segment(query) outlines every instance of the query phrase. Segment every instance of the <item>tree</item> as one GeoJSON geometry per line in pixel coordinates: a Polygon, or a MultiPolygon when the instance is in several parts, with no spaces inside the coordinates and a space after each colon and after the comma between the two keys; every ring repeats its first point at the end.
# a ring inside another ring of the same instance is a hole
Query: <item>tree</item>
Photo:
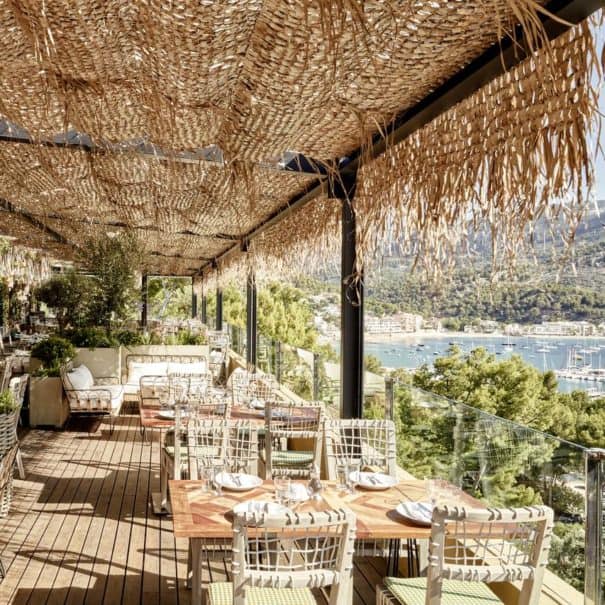
{"type": "Polygon", "coordinates": [[[91,304],[91,310],[96,320],[97,325],[103,325],[109,334],[112,320],[124,321],[134,310],[135,290],[135,276],[142,263],[142,250],[137,238],[133,233],[125,232],[112,237],[105,235],[92,239],[82,247],[81,259],[85,267],[94,277],[96,281],[96,291],[91,304]]]}
{"type": "Polygon", "coordinates": [[[84,325],[89,320],[91,300],[95,285],[89,277],[79,274],[75,270],[71,270],[66,273],[54,276],[39,286],[35,292],[35,297],[54,311],[58,325],[59,334],[63,335],[67,326],[78,327],[84,325]]]}
{"type": "Polygon", "coordinates": [[[384,374],[384,369],[380,360],[375,355],[369,354],[364,356],[364,367],[366,371],[372,373],[380,375],[384,374]]]}
{"type": "Polygon", "coordinates": [[[170,318],[175,318],[180,319],[190,317],[191,313],[192,295],[192,286],[191,279],[186,277],[154,277],[148,280],[148,286],[147,291],[150,313],[150,317],[159,319],[170,318]]]}

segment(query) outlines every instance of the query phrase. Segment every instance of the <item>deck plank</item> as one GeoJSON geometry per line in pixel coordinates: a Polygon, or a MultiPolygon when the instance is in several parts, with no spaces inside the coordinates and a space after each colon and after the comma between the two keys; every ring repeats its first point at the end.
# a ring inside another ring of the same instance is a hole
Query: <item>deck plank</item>
{"type": "MultiPolygon", "coordinates": [[[[79,473],[82,469],[79,464],[80,459],[91,459],[98,443],[89,440],[79,445],[74,439],[69,446],[70,438],[64,434],[62,441],[66,442],[67,448],[59,453],[64,463],[57,468],[57,475],[50,477],[39,477],[44,486],[37,502],[33,503],[31,510],[31,519],[29,514],[24,520],[29,530],[25,539],[22,543],[17,557],[13,562],[7,575],[16,581],[10,597],[17,603],[32,603],[36,601],[35,589],[38,579],[46,565],[53,565],[48,559],[51,553],[51,547],[59,532],[65,517],[63,510],[73,510],[72,502],[78,486],[79,473]]],[[[45,455],[57,455],[45,448],[45,455]]],[[[29,480],[36,480],[31,475],[29,480]]],[[[38,601],[43,603],[45,599],[38,601]]]]}
{"type": "Polygon", "coordinates": [[[107,528],[109,508],[112,498],[112,493],[117,486],[119,473],[116,471],[125,452],[131,451],[129,435],[125,434],[134,422],[133,418],[119,421],[115,432],[107,444],[107,449],[112,455],[105,454],[102,459],[94,462],[101,473],[101,480],[97,479],[97,495],[94,508],[89,518],[89,524],[82,520],[77,533],[79,540],[72,548],[73,554],[71,565],[63,565],[56,582],[63,587],[67,587],[67,597],[61,601],[61,593],[53,591],[47,605],[75,604],[82,602],[94,573],[94,568],[100,542],[99,536],[103,536],[107,528]]]}
{"type": "MultiPolygon", "coordinates": [[[[138,414],[118,417],[114,434],[110,437],[105,423],[89,437],[86,432],[31,430],[22,441],[27,476],[25,481],[16,480],[13,507],[8,517],[0,520],[0,554],[7,570],[7,577],[0,584],[0,603],[8,605],[111,605],[118,603],[153,605],[190,605],[190,591],[186,590],[187,540],[173,538],[171,518],[153,516],[150,504],[151,492],[159,490],[159,434],[144,443],[140,436],[138,414]]],[[[373,567],[363,562],[356,565],[355,578],[357,582],[354,605],[374,605],[371,582],[380,575],[381,565],[373,567]]],[[[222,561],[214,561],[205,567],[204,582],[229,580],[229,565],[222,561]]],[[[328,602],[320,598],[318,602],[324,605],[328,602]]]]}
{"type": "MultiPolygon", "coordinates": [[[[98,436],[93,456],[97,463],[91,465],[87,459],[83,466],[84,472],[75,493],[71,507],[63,512],[64,517],[59,531],[52,545],[48,550],[48,556],[41,574],[37,581],[38,593],[35,600],[42,600],[46,591],[46,605],[58,599],[61,592],[68,590],[74,580],[76,565],[85,546],[89,528],[97,506],[102,485],[113,457],[116,444],[115,440],[106,444],[103,435],[98,436]]],[[[88,438],[84,433],[81,438],[88,438]]]]}

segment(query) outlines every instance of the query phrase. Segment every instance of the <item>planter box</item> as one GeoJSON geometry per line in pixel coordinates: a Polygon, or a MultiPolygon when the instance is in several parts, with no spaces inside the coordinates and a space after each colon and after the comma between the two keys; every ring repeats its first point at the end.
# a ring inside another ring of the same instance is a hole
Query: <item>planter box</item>
{"type": "Polygon", "coordinates": [[[41,426],[51,426],[57,428],[62,428],[69,416],[69,407],[63,391],[62,381],[60,377],[31,377],[30,383],[29,420],[30,426],[34,427],[41,426]]]}

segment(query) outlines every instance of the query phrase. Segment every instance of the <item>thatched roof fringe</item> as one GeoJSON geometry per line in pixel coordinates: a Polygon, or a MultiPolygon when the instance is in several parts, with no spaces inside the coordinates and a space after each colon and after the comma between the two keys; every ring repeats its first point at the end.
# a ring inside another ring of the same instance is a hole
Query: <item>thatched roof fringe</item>
{"type": "Polygon", "coordinates": [[[527,239],[528,228],[541,216],[554,220],[563,212],[572,233],[584,210],[586,194],[593,182],[592,155],[587,134],[597,121],[597,97],[590,82],[598,61],[590,25],[583,23],[447,112],[360,170],[355,206],[358,215],[359,235],[358,261],[360,271],[367,259],[380,252],[385,233],[401,238],[423,267],[438,272],[451,265],[469,232],[486,225],[492,234],[494,269],[514,262],[520,245],[527,239]]]}

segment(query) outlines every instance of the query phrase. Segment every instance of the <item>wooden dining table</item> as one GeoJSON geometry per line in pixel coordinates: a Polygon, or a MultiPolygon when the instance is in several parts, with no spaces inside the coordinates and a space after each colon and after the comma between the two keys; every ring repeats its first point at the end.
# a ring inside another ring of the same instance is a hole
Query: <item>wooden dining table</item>
{"type": "MultiPolygon", "coordinates": [[[[258,488],[244,492],[234,492],[223,489],[221,495],[206,491],[204,481],[179,480],[170,482],[170,493],[174,533],[176,537],[189,538],[192,555],[192,605],[199,605],[202,601],[202,551],[207,541],[218,540],[229,541],[232,537],[232,509],[238,503],[250,500],[273,500],[275,489],[272,481],[266,480],[258,488]]],[[[296,512],[321,511],[346,507],[356,515],[356,539],[361,540],[386,540],[429,539],[431,527],[415,524],[399,515],[394,509],[402,501],[426,501],[427,497],[425,482],[420,480],[405,480],[388,489],[379,491],[364,490],[358,487],[353,494],[344,493],[336,488],[335,482],[324,481],[320,499],[308,500],[295,506],[296,512]]]]}

